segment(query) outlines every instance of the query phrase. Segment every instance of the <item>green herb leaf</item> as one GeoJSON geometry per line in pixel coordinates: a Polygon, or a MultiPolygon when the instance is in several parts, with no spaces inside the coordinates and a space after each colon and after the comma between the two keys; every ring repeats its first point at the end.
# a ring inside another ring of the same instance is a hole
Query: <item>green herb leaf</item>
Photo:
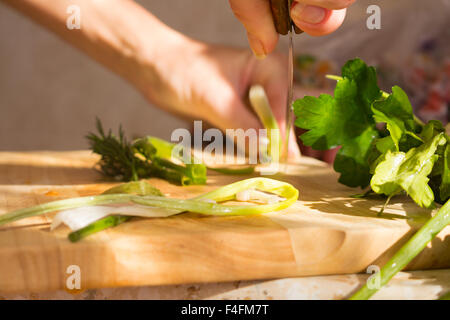
{"type": "Polygon", "coordinates": [[[357,58],[357,59],[350,60],[343,66],[342,71],[342,77],[345,78],[352,79],[357,85],[357,103],[359,107],[365,109],[365,113],[369,122],[372,122],[371,111],[371,106],[373,102],[381,98],[382,93],[377,84],[377,77],[375,68],[367,66],[363,60],[357,58]]]}
{"type": "Polygon", "coordinates": [[[421,140],[414,132],[415,128],[415,124],[412,109],[412,107],[406,94],[400,87],[394,86],[392,89],[392,93],[387,99],[373,102],[372,109],[374,115],[374,119],[378,122],[386,123],[389,132],[397,151],[400,151],[399,144],[400,140],[405,134],[409,134],[420,141],[421,140]]]}
{"type": "Polygon", "coordinates": [[[375,173],[371,181],[371,187],[377,193],[382,193],[389,196],[401,192],[403,189],[420,207],[431,207],[433,203],[434,197],[433,191],[428,184],[429,179],[428,176],[431,172],[434,164],[437,159],[436,150],[438,146],[446,142],[443,132],[419,147],[410,149],[407,153],[387,151],[380,162],[375,169],[375,173]]]}
{"type": "Polygon", "coordinates": [[[117,137],[110,131],[105,135],[101,122],[97,117],[96,123],[99,134],[90,133],[87,137],[90,143],[92,151],[102,156],[99,162],[102,171],[105,175],[127,181],[135,180],[136,182],[139,178],[138,167],[146,171],[147,167],[145,163],[134,156],[134,152],[131,144],[126,139],[121,126],[119,129],[119,136],[117,137]]]}
{"type": "Polygon", "coordinates": [[[334,163],[334,170],[342,174],[341,175],[338,182],[351,187],[359,187],[364,188],[369,184],[371,177],[368,159],[369,154],[371,151],[371,143],[378,135],[378,131],[371,127],[368,127],[361,135],[343,145],[337,154],[334,163]]]}
{"type": "Polygon", "coordinates": [[[300,137],[306,146],[310,146],[317,150],[326,150],[343,144],[351,140],[359,135],[366,130],[368,126],[374,126],[373,120],[369,121],[364,109],[359,106],[358,101],[358,89],[355,81],[345,78],[337,83],[334,93],[334,99],[331,95],[322,94],[317,98],[308,96],[294,102],[294,110],[297,117],[295,123],[298,127],[309,130],[300,137]]]}
{"type": "Polygon", "coordinates": [[[441,201],[447,201],[450,196],[450,143],[447,143],[443,158],[443,162],[442,181],[440,187],[440,197],[441,201]]]}
{"type": "Polygon", "coordinates": [[[341,173],[339,181],[344,184],[353,187],[359,186],[363,188],[368,185],[371,177],[370,172],[369,159],[373,140],[380,136],[376,129],[370,104],[381,97],[381,92],[377,84],[376,73],[374,67],[368,67],[361,59],[355,59],[346,63],[342,70],[343,78],[337,82],[333,97],[325,94],[319,96],[318,98],[307,96],[294,102],[294,111],[297,118],[295,123],[298,127],[309,130],[300,137],[304,144],[318,150],[326,150],[341,145],[342,147],[337,156],[334,165],[335,170],[341,173]]]}
{"type": "Polygon", "coordinates": [[[445,130],[441,122],[437,120],[430,120],[423,128],[420,134],[425,141],[426,141],[431,139],[440,133],[445,132],[445,130]]]}

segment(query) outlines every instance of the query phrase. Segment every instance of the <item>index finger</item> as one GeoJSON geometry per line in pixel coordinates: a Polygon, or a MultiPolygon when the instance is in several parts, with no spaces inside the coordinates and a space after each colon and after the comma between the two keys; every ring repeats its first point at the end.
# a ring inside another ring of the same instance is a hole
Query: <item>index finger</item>
{"type": "Polygon", "coordinates": [[[269,0],[229,0],[231,8],[237,18],[244,26],[247,31],[247,33],[250,45],[253,51],[257,57],[263,57],[265,56],[274,50],[278,41],[278,34],[275,28],[269,0]]]}

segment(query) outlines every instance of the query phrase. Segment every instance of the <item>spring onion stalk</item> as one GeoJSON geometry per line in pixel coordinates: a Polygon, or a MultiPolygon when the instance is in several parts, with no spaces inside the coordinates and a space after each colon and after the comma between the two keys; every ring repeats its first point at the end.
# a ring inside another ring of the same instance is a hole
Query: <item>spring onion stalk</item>
{"type": "Polygon", "coordinates": [[[276,160],[278,161],[281,148],[281,142],[279,129],[278,124],[273,114],[267,97],[263,87],[259,85],[255,85],[250,88],[249,97],[250,103],[256,113],[261,121],[264,127],[267,131],[267,136],[268,142],[267,146],[261,146],[264,152],[269,156],[271,160],[276,160]]]}
{"type": "MultiPolygon", "coordinates": [[[[71,232],[67,238],[72,242],[76,242],[90,235],[118,225],[128,221],[132,218],[131,216],[121,215],[114,215],[110,216],[107,216],[96,221],[78,230],[71,232]]],[[[142,180],[143,181],[124,183],[106,190],[101,194],[119,194],[126,193],[124,194],[149,195],[163,196],[161,191],[147,182],[142,180]]],[[[58,216],[53,219],[53,225],[58,216]]],[[[59,213],[64,215],[64,211],[59,213]]]]}
{"type": "MultiPolygon", "coordinates": [[[[118,209],[122,215],[115,215],[102,218],[84,227],[69,234],[69,241],[76,242],[83,238],[93,234],[118,225],[127,221],[131,218],[130,216],[126,217],[121,209],[118,209]]],[[[125,192],[127,193],[132,192],[136,193],[136,191],[140,192],[140,195],[162,195],[159,190],[155,188],[148,183],[141,181],[138,186],[136,182],[134,182],[120,185],[116,187],[107,190],[103,193],[116,193],[125,192]],[[132,184],[132,187],[127,185],[132,184]]],[[[237,192],[235,196],[236,200],[240,201],[259,200],[267,200],[263,203],[276,203],[285,199],[272,194],[268,194],[254,189],[249,189],[243,191],[237,192]],[[250,195],[249,199],[240,199],[240,194],[248,193],[250,195]]],[[[167,210],[166,217],[184,212],[181,210],[167,210]]],[[[207,194],[193,199],[200,199],[204,201],[208,200],[213,203],[217,201],[210,199],[207,194]]],[[[64,211],[58,214],[68,213],[64,211]]]]}
{"type": "Polygon", "coordinates": [[[450,292],[445,293],[447,294],[442,295],[439,299],[440,300],[450,300],[450,292]]]}
{"type": "Polygon", "coordinates": [[[180,210],[180,212],[188,211],[208,215],[222,216],[229,215],[249,215],[266,213],[284,209],[292,205],[298,199],[298,190],[291,185],[287,183],[267,178],[252,178],[230,184],[192,199],[186,200],[174,199],[157,196],[143,196],[131,198],[131,201],[138,204],[143,205],[168,209],[180,210]],[[204,200],[213,200],[216,202],[223,202],[235,199],[237,193],[249,189],[254,189],[275,194],[285,199],[277,203],[251,206],[225,205],[218,203],[205,202],[204,200]]]}
{"type": "Polygon", "coordinates": [[[206,184],[206,167],[202,164],[186,164],[186,167],[176,164],[164,158],[158,158],[154,160],[155,165],[163,167],[181,175],[187,176],[192,184],[206,184]]]}
{"type": "MultiPolygon", "coordinates": [[[[404,268],[411,260],[419,254],[434,237],[450,223],[450,199],[440,209],[435,216],[430,219],[425,225],[421,227],[397,253],[384,265],[380,271],[379,278],[380,276],[380,286],[383,286],[388,283],[393,276],[404,268]]],[[[371,289],[366,284],[349,299],[354,300],[367,300],[379,289],[375,288],[371,289]]]]}
{"type": "Polygon", "coordinates": [[[107,195],[101,195],[81,197],[61,200],[54,201],[23,209],[16,210],[6,214],[0,215],[0,226],[12,222],[26,218],[44,214],[49,212],[65,210],[86,206],[106,205],[113,204],[127,203],[131,202],[132,198],[138,196],[130,194],[109,194],[107,195]]]}
{"type": "Polygon", "coordinates": [[[171,159],[173,155],[175,158],[180,160],[182,156],[181,157],[182,148],[177,149],[177,153],[173,153],[174,149],[177,145],[159,138],[151,136],[146,136],[148,137],[143,138],[156,148],[156,156],[161,157],[159,158],[171,159]]]}
{"type": "Polygon", "coordinates": [[[234,183],[204,194],[193,199],[185,200],[166,198],[162,196],[154,195],[118,194],[106,194],[68,199],[55,201],[28,208],[17,210],[0,216],[0,226],[18,220],[51,212],[87,206],[91,206],[109,204],[115,204],[134,203],[159,208],[179,210],[180,212],[189,211],[207,215],[245,215],[266,213],[281,210],[290,206],[298,199],[298,190],[291,185],[287,183],[267,178],[252,178],[234,183]],[[245,206],[229,205],[207,202],[204,200],[213,200],[216,202],[221,202],[229,200],[234,200],[236,193],[248,189],[257,189],[261,191],[270,192],[275,194],[285,199],[285,200],[278,203],[261,205],[245,206]]]}
{"type": "Polygon", "coordinates": [[[134,181],[132,182],[124,183],[106,190],[101,195],[67,199],[50,202],[29,208],[21,209],[0,216],[0,225],[16,221],[21,219],[44,214],[49,212],[65,210],[88,206],[92,206],[116,204],[126,203],[130,202],[130,196],[135,195],[149,195],[164,196],[158,189],[144,181],[134,181]]]}
{"type": "MultiPolygon", "coordinates": [[[[216,167],[212,167],[203,165],[200,161],[193,156],[190,156],[190,164],[186,164],[186,168],[189,169],[194,181],[199,181],[199,179],[206,175],[205,168],[222,174],[231,175],[237,175],[252,174],[255,170],[255,166],[249,166],[242,168],[216,167]]],[[[156,148],[156,156],[162,159],[171,159],[172,157],[184,163],[182,154],[183,149],[178,147],[180,146],[152,136],[148,136],[143,138],[156,148]],[[177,149],[174,153],[175,146],[177,149]]],[[[201,183],[193,183],[196,184],[203,184],[201,183]]]]}
{"type": "Polygon", "coordinates": [[[68,237],[71,242],[76,242],[90,235],[104,230],[108,228],[114,227],[131,219],[131,216],[113,215],[115,216],[109,216],[94,222],[91,224],[79,230],[70,233],[68,237]]]}
{"type": "Polygon", "coordinates": [[[247,166],[249,167],[237,168],[215,167],[207,167],[208,169],[222,174],[231,175],[245,175],[254,173],[255,169],[255,167],[251,166],[247,166]]]}

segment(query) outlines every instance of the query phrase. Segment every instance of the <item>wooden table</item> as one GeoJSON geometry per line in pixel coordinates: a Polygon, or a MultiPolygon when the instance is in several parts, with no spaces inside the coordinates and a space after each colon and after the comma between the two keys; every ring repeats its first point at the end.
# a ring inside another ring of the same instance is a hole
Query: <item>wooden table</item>
{"type": "MultiPolygon", "coordinates": [[[[344,275],[316,276],[278,279],[272,280],[235,281],[231,282],[186,284],[182,285],[149,286],[91,289],[75,294],[63,290],[48,292],[31,292],[11,294],[0,294],[0,299],[49,299],[80,300],[90,299],[97,300],[124,299],[155,300],[163,299],[167,300],[193,300],[206,299],[223,300],[317,300],[344,299],[348,297],[364,284],[370,275],[364,274],[350,274],[344,275]]],[[[371,299],[394,300],[402,299],[423,300],[435,300],[450,290],[450,269],[420,271],[400,272],[384,287],[379,290],[371,299]]]]}

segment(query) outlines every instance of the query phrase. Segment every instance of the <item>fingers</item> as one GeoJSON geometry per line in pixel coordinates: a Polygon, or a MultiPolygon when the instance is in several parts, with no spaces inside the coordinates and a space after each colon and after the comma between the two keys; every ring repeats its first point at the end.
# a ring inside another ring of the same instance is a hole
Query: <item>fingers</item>
{"type": "Polygon", "coordinates": [[[230,5],[235,15],[244,26],[246,29],[249,43],[255,55],[259,58],[263,58],[268,54],[274,50],[278,41],[278,34],[276,31],[272,16],[269,0],[229,0],[230,5]]]}
{"type": "Polygon", "coordinates": [[[293,160],[298,159],[301,157],[300,147],[299,146],[297,142],[297,138],[295,134],[295,130],[293,129],[292,129],[289,137],[288,154],[288,158],[293,160]]]}
{"type": "MultiPolygon", "coordinates": [[[[268,63],[271,62],[271,68],[267,64],[263,74],[259,74],[259,81],[264,87],[273,113],[278,123],[280,131],[281,142],[284,143],[285,141],[286,132],[287,90],[288,85],[287,81],[288,79],[286,74],[287,70],[286,66],[287,60],[278,56],[271,56],[264,62],[268,63]]],[[[296,136],[292,127],[291,129],[289,139],[289,144],[288,155],[290,160],[298,159],[301,154],[299,147],[296,140],[296,136]]]]}
{"type": "Polygon", "coordinates": [[[319,7],[296,3],[291,10],[292,19],[299,28],[310,35],[315,36],[320,36],[330,34],[339,28],[342,24],[345,18],[346,13],[346,9],[335,10],[331,10],[319,7]]]}
{"type": "Polygon", "coordinates": [[[353,2],[354,4],[355,0],[293,0],[294,4],[299,3],[306,5],[314,6],[328,9],[332,10],[336,10],[343,9],[349,7],[353,2]]]}
{"type": "MultiPolygon", "coordinates": [[[[229,0],[230,5],[235,15],[246,28],[249,44],[257,58],[263,58],[274,50],[278,41],[278,33],[276,32],[269,0],[229,0]]],[[[355,0],[299,0],[294,2],[291,8],[291,16],[294,22],[300,29],[313,36],[319,36],[328,34],[334,32],[343,22],[346,12],[346,8],[352,4],[355,0]]]]}
{"type": "Polygon", "coordinates": [[[218,102],[217,105],[217,113],[214,117],[213,123],[223,130],[230,129],[241,129],[246,130],[252,128],[257,130],[263,127],[256,115],[253,114],[246,106],[239,95],[231,88],[227,88],[227,85],[222,85],[223,90],[220,95],[216,97],[218,102]]]}
{"type": "MultiPolygon", "coordinates": [[[[281,81],[280,81],[276,84],[272,82],[267,82],[265,88],[274,116],[277,120],[280,132],[281,143],[284,144],[285,143],[286,131],[287,91],[286,92],[287,85],[283,88],[278,87],[281,81]]],[[[291,128],[289,137],[288,154],[289,159],[294,160],[300,158],[301,154],[297,141],[295,133],[293,128],[291,128]]]]}

